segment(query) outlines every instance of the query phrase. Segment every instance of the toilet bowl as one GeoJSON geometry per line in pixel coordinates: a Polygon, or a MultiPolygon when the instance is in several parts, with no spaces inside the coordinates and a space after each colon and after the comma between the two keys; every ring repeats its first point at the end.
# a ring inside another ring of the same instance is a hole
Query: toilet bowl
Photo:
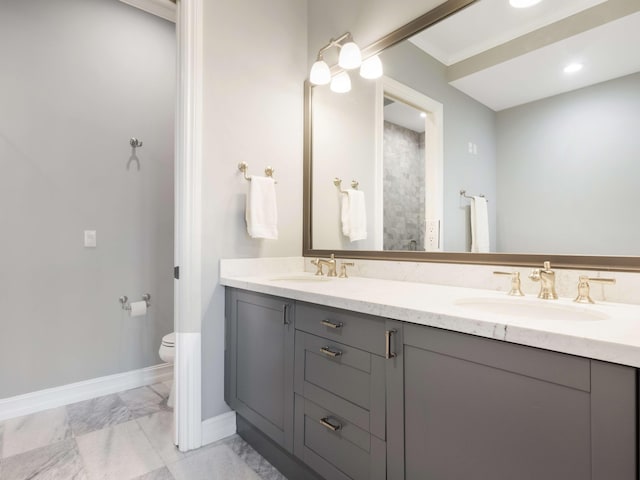
{"type": "MultiPolygon", "coordinates": [[[[161,360],[169,364],[174,364],[175,358],[175,333],[172,332],[164,336],[159,350],[159,355],[161,360]]],[[[171,388],[169,397],[167,402],[167,406],[173,408],[174,404],[175,380],[174,378],[171,388]]]]}

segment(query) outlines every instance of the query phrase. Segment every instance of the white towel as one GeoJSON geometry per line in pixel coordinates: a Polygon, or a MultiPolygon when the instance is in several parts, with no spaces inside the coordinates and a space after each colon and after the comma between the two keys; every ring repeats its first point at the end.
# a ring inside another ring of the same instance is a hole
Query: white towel
{"type": "Polygon", "coordinates": [[[488,253],[490,248],[487,201],[484,197],[474,196],[470,206],[471,228],[472,243],[471,252],[476,253],[488,253]]]}
{"type": "Polygon", "coordinates": [[[341,217],[343,234],[349,238],[351,242],[367,238],[367,230],[366,213],[364,192],[352,189],[348,189],[346,195],[343,195],[342,202],[341,217]]]}
{"type": "Polygon", "coordinates": [[[277,209],[275,187],[275,182],[272,178],[266,177],[261,177],[252,175],[249,190],[247,197],[245,217],[246,219],[248,234],[253,238],[278,239],[277,216],[277,209]]]}

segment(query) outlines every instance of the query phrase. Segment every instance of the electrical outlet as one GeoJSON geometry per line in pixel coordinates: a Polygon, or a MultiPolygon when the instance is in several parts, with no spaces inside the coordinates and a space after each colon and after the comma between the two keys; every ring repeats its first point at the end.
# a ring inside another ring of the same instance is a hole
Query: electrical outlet
{"type": "Polygon", "coordinates": [[[84,233],[84,247],[93,248],[97,247],[97,234],[95,230],[85,230],[84,233]]]}
{"type": "Polygon", "coordinates": [[[440,225],[440,220],[426,220],[426,239],[425,246],[427,251],[436,251],[440,249],[439,241],[440,225]]]}

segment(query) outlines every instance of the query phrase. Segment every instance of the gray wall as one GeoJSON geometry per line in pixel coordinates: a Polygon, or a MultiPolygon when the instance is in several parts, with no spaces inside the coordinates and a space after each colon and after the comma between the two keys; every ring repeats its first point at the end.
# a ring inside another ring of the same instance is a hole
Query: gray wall
{"type": "Polygon", "coordinates": [[[3,0],[0,6],[0,186],[0,306],[0,398],[161,363],[156,353],[162,336],[172,330],[173,194],[173,159],[175,48],[174,25],[114,0],[3,0]],[[148,291],[154,304],[146,317],[130,318],[119,308],[118,297],[125,294],[135,301],[148,291]],[[138,152],[140,170],[130,159],[129,137],[138,136],[145,144],[138,152]],[[97,230],[98,248],[83,248],[84,229],[97,230]]]}
{"type": "Polygon", "coordinates": [[[385,121],[384,126],[383,149],[383,250],[413,250],[424,251],[425,227],[425,134],[385,121]]]}
{"type": "Polygon", "coordinates": [[[547,252],[577,254],[600,254],[637,255],[640,242],[640,225],[637,220],[640,138],[638,127],[640,123],[640,73],[499,112],[497,118],[498,170],[498,223],[497,227],[498,250],[512,252],[547,252]]]}
{"type": "Polygon", "coordinates": [[[306,62],[306,2],[297,0],[223,0],[216,2],[204,2],[204,121],[202,190],[203,194],[203,246],[202,285],[203,307],[202,340],[203,368],[202,376],[203,420],[228,410],[223,398],[224,346],[224,287],[219,285],[219,262],[221,258],[273,256],[300,256],[302,248],[302,150],[303,128],[303,82],[307,75],[306,62]],[[261,175],[265,166],[272,165],[275,171],[279,226],[279,240],[256,240],[248,237],[244,220],[244,205],[248,184],[237,170],[239,161],[249,162],[249,174],[261,175]]]}
{"type": "Polygon", "coordinates": [[[328,86],[313,86],[312,140],[313,176],[312,206],[313,212],[312,245],[315,249],[338,250],[374,250],[376,242],[375,191],[375,106],[376,84],[352,72],[350,76],[352,83],[352,89],[349,93],[337,94],[332,92],[328,86]],[[342,190],[350,188],[352,180],[359,182],[358,190],[364,192],[367,221],[367,238],[353,242],[342,233],[341,216],[342,195],[333,182],[335,177],[342,178],[342,190]]]}
{"type": "Polygon", "coordinates": [[[407,41],[405,41],[381,53],[381,57],[386,75],[428,96],[444,105],[444,217],[442,225],[444,232],[443,245],[445,251],[458,252],[469,251],[471,242],[470,234],[469,201],[460,198],[459,193],[460,189],[465,189],[471,194],[484,194],[489,200],[489,215],[491,250],[495,252],[496,200],[496,174],[495,115],[493,111],[447,84],[445,66],[407,41]],[[468,154],[468,141],[477,144],[477,155],[468,154]]]}

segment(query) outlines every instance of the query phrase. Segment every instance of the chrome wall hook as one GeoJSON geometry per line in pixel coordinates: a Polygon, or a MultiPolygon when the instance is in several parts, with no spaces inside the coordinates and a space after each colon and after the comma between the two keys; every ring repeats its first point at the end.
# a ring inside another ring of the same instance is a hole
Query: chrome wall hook
{"type": "Polygon", "coordinates": [[[132,137],[129,142],[129,143],[132,148],[136,148],[141,147],[143,146],[143,142],[138,139],[134,137],[132,137]]]}

